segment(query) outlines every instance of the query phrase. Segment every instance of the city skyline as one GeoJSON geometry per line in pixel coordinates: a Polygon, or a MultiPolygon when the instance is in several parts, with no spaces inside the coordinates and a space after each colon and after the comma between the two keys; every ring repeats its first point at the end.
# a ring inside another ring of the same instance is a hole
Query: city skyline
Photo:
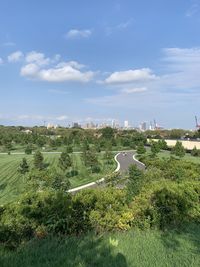
{"type": "Polygon", "coordinates": [[[199,73],[200,61],[200,41],[199,28],[200,1],[179,0],[162,2],[158,0],[148,1],[134,1],[128,0],[95,2],[90,0],[84,1],[49,1],[45,0],[41,2],[20,0],[16,2],[12,0],[2,0],[0,22],[3,26],[0,33],[0,124],[9,125],[24,125],[28,126],[41,125],[45,121],[66,126],[68,122],[82,121],[86,123],[91,121],[98,123],[115,120],[122,122],[126,120],[135,125],[155,120],[165,128],[178,128],[195,129],[195,124],[194,116],[200,117],[199,101],[200,97],[200,77],[199,73]]]}

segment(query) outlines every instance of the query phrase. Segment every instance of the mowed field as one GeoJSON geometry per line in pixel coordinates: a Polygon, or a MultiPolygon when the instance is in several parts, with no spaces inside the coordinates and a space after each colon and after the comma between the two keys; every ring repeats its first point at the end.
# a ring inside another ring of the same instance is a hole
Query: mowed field
{"type": "MultiPolygon", "coordinates": [[[[0,205],[10,202],[14,200],[21,194],[24,192],[26,184],[26,176],[21,175],[17,170],[22,159],[24,156],[27,160],[27,161],[31,169],[33,166],[33,155],[13,155],[15,154],[8,155],[0,155],[0,205]]],[[[78,175],[73,177],[69,179],[71,184],[71,188],[85,184],[89,182],[94,181],[115,170],[116,166],[114,159],[114,153],[113,156],[113,164],[109,165],[105,164],[103,158],[103,153],[99,153],[98,157],[101,164],[101,172],[97,174],[90,172],[84,165],[81,158],[81,154],[72,154],[72,158],[75,168],[79,171],[78,175]]],[[[50,167],[60,168],[58,166],[58,161],[60,154],[44,154],[44,163],[50,167]]]]}
{"type": "MultiPolygon", "coordinates": [[[[184,157],[182,159],[187,161],[195,163],[200,164],[200,157],[195,157],[190,154],[191,153],[186,153],[184,157]]],[[[177,157],[174,155],[172,155],[170,151],[161,150],[157,155],[159,158],[170,158],[172,156],[176,158],[179,158],[177,157]]],[[[150,155],[151,155],[151,151],[149,147],[147,147],[147,154],[150,155]]]]}

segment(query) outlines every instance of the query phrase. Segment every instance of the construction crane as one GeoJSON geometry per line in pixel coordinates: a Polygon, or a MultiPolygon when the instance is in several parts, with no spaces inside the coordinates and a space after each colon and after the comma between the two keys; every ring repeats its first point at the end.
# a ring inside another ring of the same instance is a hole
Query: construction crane
{"type": "Polygon", "coordinates": [[[199,131],[200,129],[200,124],[198,122],[197,116],[195,116],[196,127],[199,131]]]}

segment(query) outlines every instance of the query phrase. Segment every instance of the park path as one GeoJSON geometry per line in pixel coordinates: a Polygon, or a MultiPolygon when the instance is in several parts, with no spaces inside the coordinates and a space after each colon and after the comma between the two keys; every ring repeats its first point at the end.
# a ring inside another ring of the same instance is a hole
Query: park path
{"type": "MultiPolygon", "coordinates": [[[[130,166],[130,165],[135,164],[139,169],[143,170],[145,169],[145,165],[141,162],[136,159],[135,156],[136,153],[133,151],[127,151],[125,152],[121,152],[117,153],[115,157],[115,161],[117,162],[117,167],[115,171],[114,172],[120,171],[118,172],[123,173],[127,173],[130,166]]],[[[102,178],[98,180],[94,182],[93,182],[77,187],[68,190],[68,192],[75,193],[81,190],[86,188],[90,188],[98,186],[100,183],[104,182],[105,178],[102,178]]]]}

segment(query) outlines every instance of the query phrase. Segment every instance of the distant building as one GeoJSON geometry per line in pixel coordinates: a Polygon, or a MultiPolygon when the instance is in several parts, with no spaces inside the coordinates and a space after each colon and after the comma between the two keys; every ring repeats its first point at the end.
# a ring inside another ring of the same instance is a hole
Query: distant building
{"type": "Polygon", "coordinates": [[[50,123],[47,124],[47,129],[56,129],[58,126],[50,123]]]}
{"type": "Polygon", "coordinates": [[[78,122],[74,122],[72,127],[75,128],[81,128],[81,126],[78,122]]]}
{"type": "Polygon", "coordinates": [[[146,122],[142,122],[140,125],[140,130],[145,131],[147,130],[147,123],[146,122]]]}
{"type": "Polygon", "coordinates": [[[87,124],[83,127],[86,129],[96,129],[98,126],[98,124],[94,124],[93,122],[88,122],[90,123],[85,123],[87,124]]]}
{"type": "Polygon", "coordinates": [[[129,123],[127,119],[125,122],[124,120],[124,128],[127,128],[125,129],[129,128],[129,123]]]}

